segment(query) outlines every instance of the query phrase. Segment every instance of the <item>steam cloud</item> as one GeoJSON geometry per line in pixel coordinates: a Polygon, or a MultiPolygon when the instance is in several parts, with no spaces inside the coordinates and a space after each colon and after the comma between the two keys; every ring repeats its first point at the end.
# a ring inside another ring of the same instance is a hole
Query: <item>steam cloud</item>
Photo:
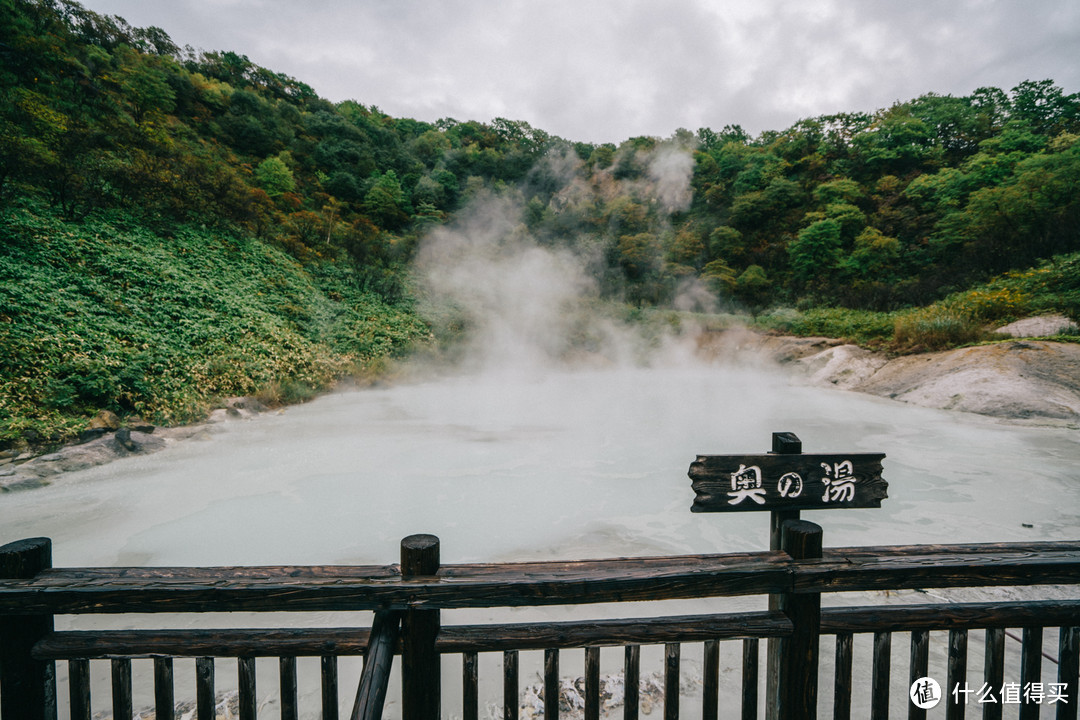
{"type": "MultiPolygon", "coordinates": [[[[642,359],[647,350],[655,354],[658,345],[670,351],[670,344],[646,338],[619,319],[614,304],[603,302],[598,278],[603,249],[596,236],[573,228],[554,238],[539,238],[530,232],[525,220],[525,191],[517,189],[503,192],[482,191],[449,224],[433,229],[421,242],[414,268],[423,301],[422,310],[439,333],[456,339],[458,360],[475,370],[529,371],[569,362],[620,364],[642,359]]],[[[636,159],[646,171],[631,181],[616,180],[609,169],[587,176],[578,157],[571,151],[551,153],[537,170],[549,182],[556,181],[548,206],[552,212],[571,211],[625,194],[660,206],[664,224],[672,213],[689,207],[693,158],[685,148],[666,144],[636,159]]],[[[674,304],[682,310],[708,303],[702,288],[691,288],[674,304]]]]}

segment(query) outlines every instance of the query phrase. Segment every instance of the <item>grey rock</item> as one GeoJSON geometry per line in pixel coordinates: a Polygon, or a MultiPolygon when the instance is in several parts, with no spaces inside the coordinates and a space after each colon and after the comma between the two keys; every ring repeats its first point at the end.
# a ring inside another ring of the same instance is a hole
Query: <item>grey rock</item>
{"type": "Polygon", "coordinates": [[[1062,334],[1076,334],[1078,330],[1077,324],[1067,317],[1058,315],[1050,315],[1023,319],[996,329],[995,332],[1019,338],[1038,337],[1044,337],[1062,334]]]}

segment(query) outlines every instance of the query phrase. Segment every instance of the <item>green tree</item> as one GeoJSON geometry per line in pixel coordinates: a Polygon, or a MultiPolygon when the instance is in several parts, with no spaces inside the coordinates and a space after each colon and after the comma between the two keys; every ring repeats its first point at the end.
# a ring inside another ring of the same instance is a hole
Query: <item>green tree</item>
{"type": "Polygon", "coordinates": [[[386,172],[375,176],[373,184],[364,197],[363,205],[366,214],[379,225],[387,229],[396,230],[401,228],[408,222],[407,199],[403,188],[394,170],[387,170],[386,172]]]}
{"type": "Polygon", "coordinates": [[[257,166],[254,174],[257,184],[272,198],[294,190],[296,185],[292,171],[280,156],[274,156],[265,159],[257,166]]]}
{"type": "Polygon", "coordinates": [[[793,277],[799,285],[805,288],[820,288],[829,284],[831,274],[840,259],[842,226],[840,221],[830,218],[825,218],[814,222],[799,232],[797,239],[789,244],[787,249],[793,277]]]}
{"type": "Polygon", "coordinates": [[[772,300],[772,284],[763,268],[758,265],[751,265],[736,278],[734,286],[734,295],[751,313],[755,314],[769,305],[772,300]]]}

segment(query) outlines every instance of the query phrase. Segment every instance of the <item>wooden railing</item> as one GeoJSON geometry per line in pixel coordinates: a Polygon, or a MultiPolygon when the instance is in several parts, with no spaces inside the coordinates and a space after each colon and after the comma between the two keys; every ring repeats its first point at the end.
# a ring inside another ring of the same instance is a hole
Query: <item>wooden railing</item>
{"type": "MultiPolygon", "coordinates": [[[[558,698],[560,649],[584,648],[584,718],[600,718],[600,647],[622,647],[625,678],[623,718],[637,718],[642,645],[663,645],[664,717],[678,717],[681,645],[702,642],[702,718],[735,717],[732,707],[741,705],[741,717],[808,718],[817,717],[820,637],[836,636],[831,716],[852,717],[853,636],[873,633],[869,716],[888,718],[892,634],[911,633],[910,680],[927,676],[930,631],[949,632],[946,718],[964,718],[965,704],[953,702],[948,691],[966,683],[968,631],[985,630],[984,676],[973,687],[986,683],[1000,697],[1007,683],[1004,672],[1006,629],[1020,630],[1020,684],[1054,690],[1056,702],[1020,704],[1020,717],[1077,717],[1077,677],[1080,670],[1080,600],[1058,600],[994,603],[821,608],[821,593],[993,586],[1080,585],[1080,543],[1056,543],[899,546],[821,549],[821,528],[804,521],[786,521],[781,551],[770,552],[558,562],[440,565],[436,537],[412,536],[403,540],[401,565],[340,567],[52,568],[48,539],[25,540],[0,547],[0,712],[3,720],[56,717],[56,661],[68,662],[68,717],[90,718],[89,661],[106,660],[111,663],[113,717],[132,717],[131,661],[153,657],[155,702],[159,718],[174,712],[173,658],[196,658],[197,719],[214,718],[214,658],[237,658],[240,718],[256,718],[255,657],[278,657],[281,717],[298,718],[296,657],[321,657],[322,718],[338,718],[338,657],[366,655],[351,717],[379,717],[394,655],[401,658],[401,715],[409,720],[433,720],[441,715],[441,655],[462,654],[462,717],[480,718],[479,654],[502,653],[504,719],[519,717],[520,651],[543,650],[543,698],[558,698]],[[441,626],[441,609],[569,605],[774,594],[778,609],[754,612],[587,621],[441,626]],[[53,630],[54,615],[114,613],[303,612],[375,612],[372,627],[202,630],[53,630]],[[720,698],[720,642],[742,641],[742,692],[739,698],[720,698]],[[759,641],[764,638],[778,648],[774,697],[758,698],[759,641]],[[1043,628],[1059,628],[1056,677],[1042,678],[1043,628]]],[[[1001,717],[1001,702],[976,706],[988,718],[1001,717]]],[[[543,707],[546,720],[559,717],[559,703],[551,700],[543,707]]],[[[910,718],[926,717],[926,712],[907,702],[910,718]]]]}

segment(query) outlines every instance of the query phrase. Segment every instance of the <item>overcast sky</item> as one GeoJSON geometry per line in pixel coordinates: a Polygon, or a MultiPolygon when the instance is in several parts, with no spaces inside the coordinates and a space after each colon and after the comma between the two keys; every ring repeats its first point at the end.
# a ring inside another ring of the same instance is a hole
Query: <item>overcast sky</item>
{"type": "Polygon", "coordinates": [[[1080,2],[1070,0],[341,0],[82,0],[94,12],[120,15],[136,27],[163,27],[178,45],[207,50],[234,50],[256,63],[299,79],[332,101],[353,99],[399,117],[488,121],[498,116],[522,121],[573,141],[618,142],[635,135],[669,136],[676,130],[739,124],[754,136],[764,130],[783,130],[801,118],[848,111],[871,111],[930,92],[960,96],[987,85],[1009,90],[1023,80],[1052,79],[1068,93],[1080,91],[1080,2]]]}

